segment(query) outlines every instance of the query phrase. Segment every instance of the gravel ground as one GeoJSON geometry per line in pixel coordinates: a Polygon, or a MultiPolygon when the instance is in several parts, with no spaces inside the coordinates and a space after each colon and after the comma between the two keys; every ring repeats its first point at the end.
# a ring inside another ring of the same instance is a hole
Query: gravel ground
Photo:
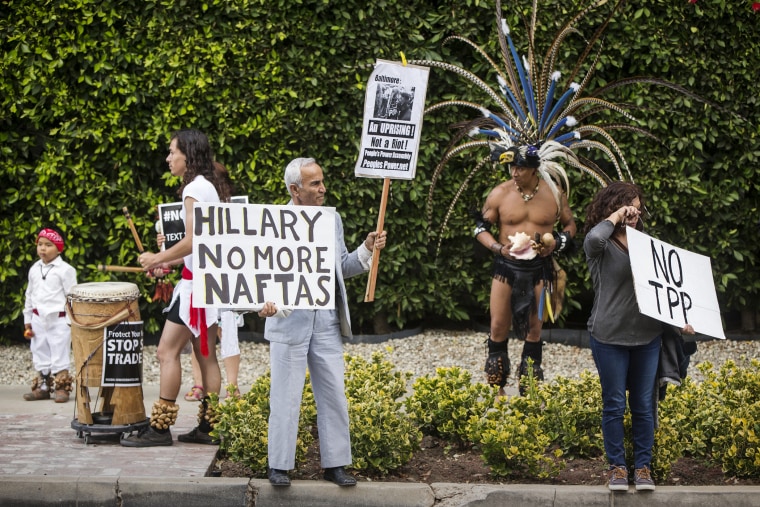
{"type": "MultiPolygon", "coordinates": [[[[344,345],[345,353],[369,359],[374,351],[383,352],[399,371],[413,371],[413,377],[435,374],[435,368],[456,366],[471,371],[474,380],[484,381],[482,370],[485,356],[485,333],[472,331],[450,331],[432,329],[410,337],[394,339],[375,344],[363,343],[344,345]]],[[[583,370],[595,371],[590,349],[554,343],[545,343],[543,366],[546,379],[550,380],[558,376],[575,377],[583,370]]],[[[689,374],[696,380],[700,380],[700,373],[692,366],[708,360],[716,367],[722,365],[727,359],[760,358],[760,340],[709,340],[699,342],[697,353],[693,357],[689,374]]],[[[30,383],[35,375],[31,361],[31,352],[26,344],[17,343],[12,345],[0,347],[0,385],[21,385],[30,383]]],[[[268,370],[268,344],[246,341],[241,341],[241,359],[239,382],[241,386],[248,386],[258,377],[268,370]]],[[[159,384],[159,371],[154,346],[145,346],[143,356],[143,385],[159,384]]],[[[521,342],[510,338],[509,352],[513,365],[513,373],[522,348],[521,342]]],[[[183,386],[192,386],[189,355],[183,355],[183,386]]]]}

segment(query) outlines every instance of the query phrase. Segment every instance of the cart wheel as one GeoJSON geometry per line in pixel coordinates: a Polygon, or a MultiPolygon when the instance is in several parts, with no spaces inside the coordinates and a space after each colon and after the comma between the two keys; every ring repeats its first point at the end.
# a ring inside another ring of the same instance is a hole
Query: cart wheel
{"type": "Polygon", "coordinates": [[[77,433],[77,437],[81,439],[82,437],[83,439],[83,433],[80,429],[77,433]]]}
{"type": "Polygon", "coordinates": [[[85,445],[87,445],[89,444],[90,436],[91,435],[87,434],[84,437],[84,441],[85,445]]]}

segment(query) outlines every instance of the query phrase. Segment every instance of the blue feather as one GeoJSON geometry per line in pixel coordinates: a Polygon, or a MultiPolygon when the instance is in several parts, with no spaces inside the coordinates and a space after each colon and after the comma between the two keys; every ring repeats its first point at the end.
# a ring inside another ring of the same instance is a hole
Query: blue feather
{"type": "Polygon", "coordinates": [[[547,94],[545,104],[544,110],[540,119],[539,132],[543,132],[546,126],[546,120],[547,114],[550,110],[553,102],[553,98],[557,82],[561,76],[560,72],[557,71],[552,74],[551,79],[550,87],[547,94]]]}
{"type": "Polygon", "coordinates": [[[511,133],[519,135],[520,133],[513,128],[507,123],[502,119],[487,109],[481,107],[481,112],[483,116],[493,120],[494,121],[507,131],[511,132],[511,133]]]}
{"type": "Polygon", "coordinates": [[[557,114],[565,104],[576,92],[580,85],[576,83],[572,83],[569,88],[562,96],[553,108],[551,112],[548,116],[544,118],[544,126],[549,125],[557,115],[557,114]]]}
{"type": "MultiPolygon", "coordinates": [[[[527,101],[527,92],[529,88],[526,83],[525,71],[520,60],[520,59],[508,30],[507,29],[505,34],[509,45],[513,60],[519,75],[524,94],[527,101]]],[[[506,23],[504,19],[502,22],[503,26],[506,27],[506,23]]]]}
{"type": "Polygon", "coordinates": [[[573,116],[569,116],[564,118],[563,118],[555,124],[546,136],[547,140],[551,139],[554,134],[561,128],[566,125],[571,127],[575,126],[577,122],[573,116]]]}
{"type": "Polygon", "coordinates": [[[506,83],[502,83],[500,77],[500,87],[502,92],[508,100],[512,106],[514,111],[519,116],[521,121],[525,121],[526,118],[526,114],[517,102],[516,98],[511,91],[506,85],[506,83]]]}
{"type": "Polygon", "coordinates": [[[568,146],[572,144],[581,138],[580,134],[575,131],[561,135],[553,140],[563,145],[568,146]]]}

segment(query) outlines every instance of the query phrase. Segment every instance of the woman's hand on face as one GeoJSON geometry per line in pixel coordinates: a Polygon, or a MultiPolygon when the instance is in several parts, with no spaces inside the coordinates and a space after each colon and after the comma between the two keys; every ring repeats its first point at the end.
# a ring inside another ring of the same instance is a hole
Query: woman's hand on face
{"type": "Polygon", "coordinates": [[[641,213],[639,209],[634,206],[629,205],[621,207],[610,216],[610,221],[617,224],[627,225],[633,227],[637,224],[641,213]]]}

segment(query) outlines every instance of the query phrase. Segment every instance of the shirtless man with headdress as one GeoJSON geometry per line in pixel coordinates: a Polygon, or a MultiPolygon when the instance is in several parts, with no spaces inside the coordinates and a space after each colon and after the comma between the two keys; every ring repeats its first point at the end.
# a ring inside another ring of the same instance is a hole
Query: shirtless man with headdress
{"type": "MultiPolygon", "coordinates": [[[[467,93],[477,90],[477,96],[487,98],[486,103],[463,96],[454,101],[446,97],[426,108],[426,113],[449,107],[464,111],[477,109],[481,115],[455,124],[459,130],[435,170],[431,191],[446,165],[461,154],[490,147],[490,161],[509,165],[512,178],[493,189],[481,212],[477,212],[475,234],[477,240],[496,255],[490,299],[491,325],[485,371],[490,384],[503,387],[510,372],[506,340],[511,326],[518,338],[525,340],[520,369],[520,377],[528,373],[527,358],[533,358],[533,374],[541,379],[541,309],[552,318],[546,296],[542,294],[553,253],[570,253],[576,228],[567,200],[570,187],[566,167],[591,176],[603,187],[615,180],[635,182],[620,145],[611,134],[621,130],[657,138],[641,126],[629,110],[633,104],[621,105],[618,91],[643,84],[664,86],[696,100],[704,101],[680,86],[654,76],[623,76],[613,81],[593,79],[600,52],[594,47],[603,40],[604,28],[597,29],[575,61],[565,61],[572,53],[561,46],[570,33],[581,34],[579,22],[606,2],[593,2],[565,23],[561,23],[543,58],[536,49],[546,44],[535,39],[547,35],[537,14],[538,3],[534,2],[532,15],[521,14],[527,40],[522,46],[528,53],[521,55],[502,7],[502,0],[494,0],[500,57],[490,58],[487,79],[457,64],[433,59],[409,60],[408,64],[442,69],[468,81],[467,93]],[[615,174],[607,175],[603,167],[614,167],[615,174]],[[490,228],[498,226],[498,233],[493,235],[490,228]],[[570,69],[564,79],[561,68],[570,69]],[[486,84],[494,76],[497,83],[486,84]],[[558,221],[561,228],[553,229],[558,221]]],[[[460,187],[460,193],[476,174],[488,164],[489,158],[478,156],[477,163],[460,187]]],[[[482,56],[487,56],[484,47],[459,35],[453,35],[444,41],[455,40],[467,43],[482,56]]],[[[626,2],[617,2],[606,14],[605,27],[626,2]]],[[[482,59],[477,57],[478,67],[483,65],[482,59]]],[[[451,210],[459,197],[457,192],[451,210]]]]}
{"type": "MultiPolygon", "coordinates": [[[[511,326],[515,335],[524,342],[518,378],[528,375],[528,358],[532,359],[533,377],[543,381],[541,332],[543,319],[538,310],[544,307],[544,285],[553,278],[552,253],[567,253],[572,249],[576,225],[565,193],[542,177],[540,152],[536,146],[511,147],[507,149],[494,145],[492,161],[508,165],[512,179],[501,183],[490,192],[481,213],[477,215],[474,234],[478,241],[492,252],[495,256],[490,298],[491,322],[485,371],[490,384],[499,386],[501,395],[511,370],[507,345],[507,339],[511,326]],[[498,227],[498,240],[491,230],[493,225],[498,227]],[[554,227],[558,221],[562,229],[555,232],[554,227]]],[[[520,392],[524,391],[523,383],[520,379],[520,392]]]]}

